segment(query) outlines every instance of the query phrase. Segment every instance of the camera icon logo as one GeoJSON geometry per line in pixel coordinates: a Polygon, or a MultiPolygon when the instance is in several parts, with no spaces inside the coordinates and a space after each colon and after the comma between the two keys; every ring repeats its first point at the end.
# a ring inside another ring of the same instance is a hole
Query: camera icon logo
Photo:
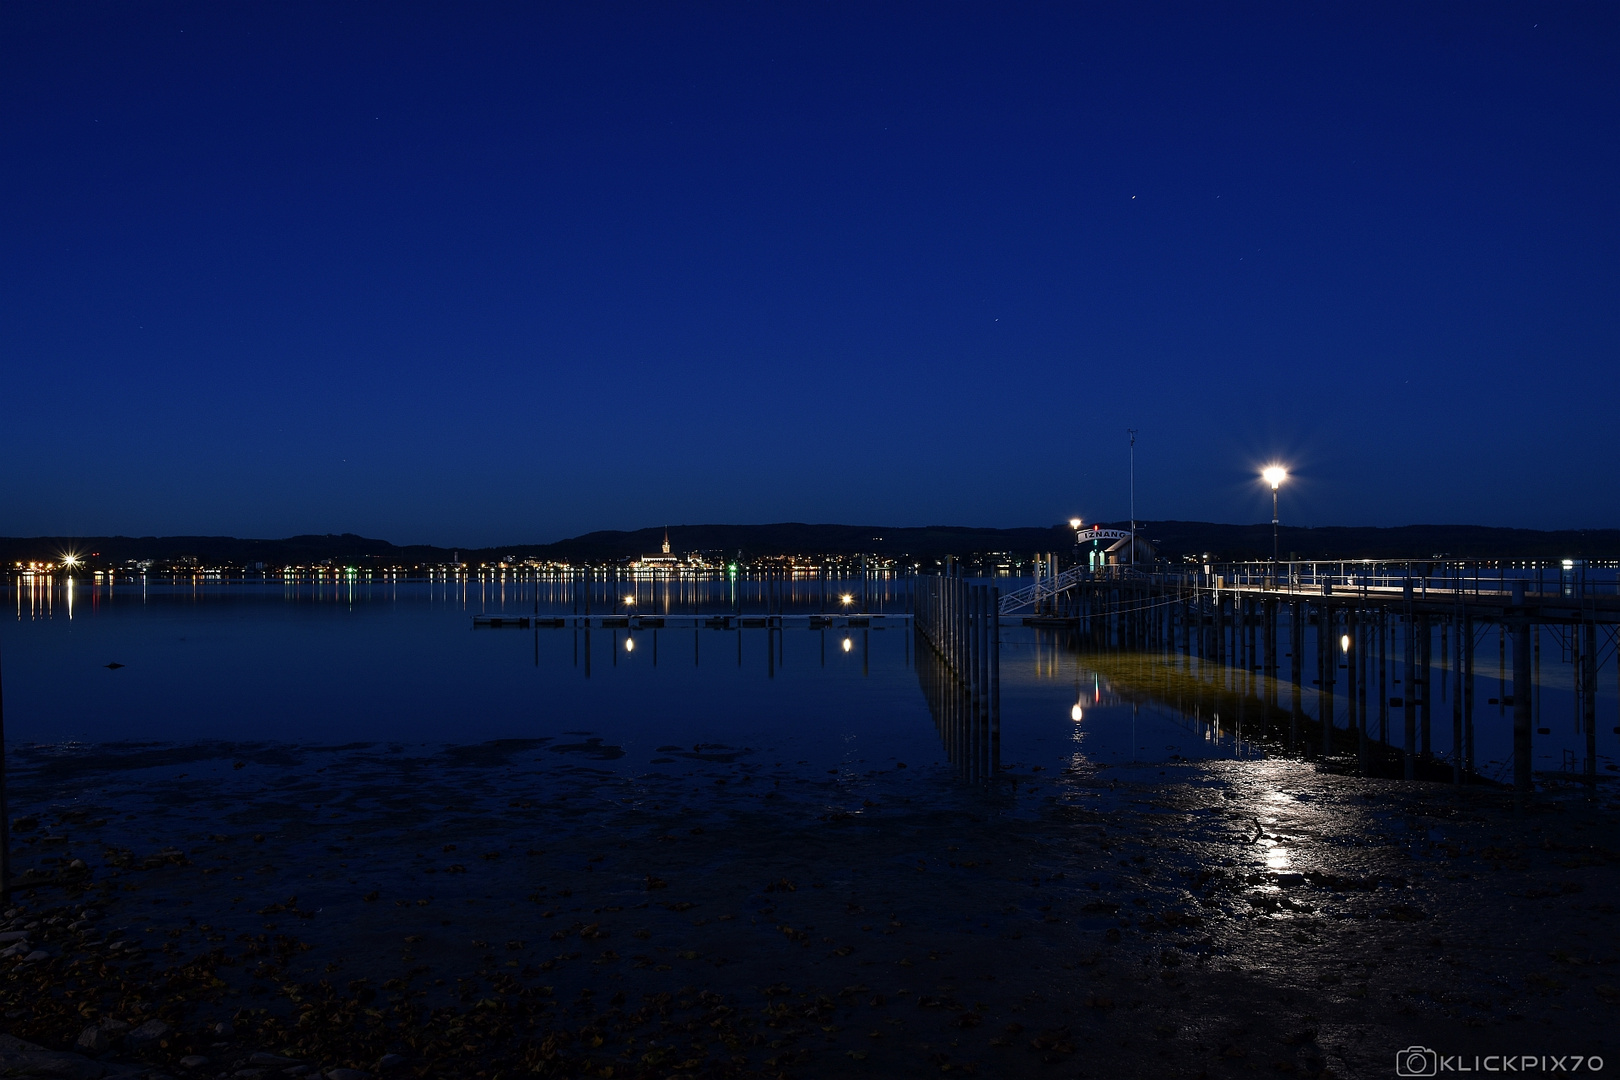
{"type": "Polygon", "coordinates": [[[1436,1051],[1415,1045],[1398,1052],[1396,1060],[1396,1075],[1400,1077],[1432,1077],[1438,1074],[1438,1056],[1436,1051]]]}

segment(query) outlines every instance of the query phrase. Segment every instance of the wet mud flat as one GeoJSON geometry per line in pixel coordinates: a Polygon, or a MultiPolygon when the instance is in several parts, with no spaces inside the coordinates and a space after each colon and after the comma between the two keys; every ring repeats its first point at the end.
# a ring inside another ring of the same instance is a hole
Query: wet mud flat
{"type": "Polygon", "coordinates": [[[1613,930],[1620,889],[1620,803],[1612,786],[1549,788],[1521,809],[1496,790],[1358,779],[1275,758],[1058,771],[1013,762],[993,787],[968,786],[942,767],[860,760],[825,768],[739,747],[667,746],[646,762],[583,734],[453,747],[377,744],[36,747],[13,754],[11,803],[19,884],[0,939],[0,1069],[55,1076],[596,1076],[1391,1076],[1396,1051],[1418,1044],[1445,1054],[1619,1055],[1620,953],[1613,930]]]}

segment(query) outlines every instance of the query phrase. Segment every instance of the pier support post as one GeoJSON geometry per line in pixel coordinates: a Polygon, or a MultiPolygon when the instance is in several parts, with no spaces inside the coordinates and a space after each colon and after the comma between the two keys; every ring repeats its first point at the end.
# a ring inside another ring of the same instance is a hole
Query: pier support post
{"type": "Polygon", "coordinates": [[[999,775],[999,750],[1001,719],[1000,715],[999,644],[999,588],[990,586],[990,667],[989,672],[990,708],[989,776],[992,780],[999,775]]]}
{"type": "Polygon", "coordinates": [[[1389,703],[1386,655],[1389,634],[1387,609],[1380,609],[1376,619],[1375,628],[1378,637],[1377,652],[1377,664],[1379,689],[1378,712],[1378,738],[1381,745],[1387,746],[1388,707],[1389,703]]]}
{"type": "Polygon", "coordinates": [[[1581,628],[1584,633],[1581,698],[1583,731],[1585,737],[1584,782],[1595,786],[1597,779],[1596,727],[1597,659],[1597,623],[1588,621],[1581,628]]]}
{"type": "Polygon", "coordinates": [[[1302,657],[1304,637],[1303,626],[1303,602],[1295,600],[1291,605],[1290,616],[1291,663],[1291,705],[1289,745],[1291,749],[1298,743],[1298,727],[1302,712],[1302,657]]]}
{"type": "MultiPolygon", "coordinates": [[[[1452,695],[1453,759],[1453,782],[1458,785],[1462,783],[1464,768],[1463,693],[1463,637],[1464,631],[1461,618],[1454,616],[1452,631],[1453,644],[1451,652],[1452,670],[1451,691],[1452,695]]],[[[1456,609],[1461,610],[1460,598],[1456,609]]]]}
{"type": "MultiPolygon", "coordinates": [[[[1515,790],[1521,797],[1533,790],[1533,772],[1531,658],[1530,621],[1522,610],[1515,615],[1512,627],[1513,635],[1513,715],[1514,783],[1515,790]]],[[[1513,602],[1516,607],[1524,605],[1523,584],[1515,583],[1513,591],[1513,602]]]]}
{"type": "Polygon", "coordinates": [[[1464,653],[1463,713],[1464,733],[1464,770],[1471,776],[1474,772],[1474,711],[1475,683],[1474,679],[1475,635],[1472,616],[1465,616],[1463,621],[1464,653]]]}
{"type": "Polygon", "coordinates": [[[1333,689],[1336,673],[1335,645],[1337,614],[1332,607],[1324,605],[1318,619],[1318,632],[1317,636],[1319,665],[1321,676],[1319,682],[1319,716],[1322,726],[1322,752],[1325,757],[1331,756],[1334,707],[1334,694],[1333,689]]]}
{"type": "Polygon", "coordinates": [[[1415,780],[1416,758],[1417,715],[1413,684],[1416,665],[1416,649],[1415,626],[1410,599],[1411,581],[1407,580],[1408,600],[1404,606],[1402,667],[1403,683],[1403,775],[1406,780],[1415,780]]]}
{"type": "Polygon", "coordinates": [[[1432,760],[1432,695],[1431,691],[1433,670],[1432,659],[1432,627],[1428,615],[1419,615],[1417,619],[1419,652],[1418,663],[1420,678],[1417,685],[1422,689],[1419,699],[1420,718],[1420,755],[1424,761],[1432,760]]]}
{"type": "Polygon", "coordinates": [[[1352,608],[1347,611],[1347,635],[1350,641],[1350,648],[1346,656],[1347,679],[1346,696],[1350,723],[1356,730],[1358,772],[1364,776],[1368,773],[1369,753],[1364,710],[1359,708],[1358,691],[1360,687],[1357,668],[1362,650],[1360,636],[1360,623],[1356,609],[1352,608]]]}

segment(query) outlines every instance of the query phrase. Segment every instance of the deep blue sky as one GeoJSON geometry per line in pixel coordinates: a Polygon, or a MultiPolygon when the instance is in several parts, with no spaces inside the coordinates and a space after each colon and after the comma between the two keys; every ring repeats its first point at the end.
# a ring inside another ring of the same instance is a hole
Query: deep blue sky
{"type": "Polygon", "coordinates": [[[1269,519],[1253,470],[1273,455],[1296,466],[1283,517],[1301,524],[1479,523],[1547,527],[1620,525],[1615,432],[1620,354],[1620,6],[1601,5],[555,4],[323,4],[6,4],[0,14],[0,347],[9,401],[1,431],[0,534],[364,532],[402,542],[507,543],[669,522],[798,520],[1012,525],[1128,515],[1126,427],[1138,427],[1137,512],[1142,518],[1269,519]]]}

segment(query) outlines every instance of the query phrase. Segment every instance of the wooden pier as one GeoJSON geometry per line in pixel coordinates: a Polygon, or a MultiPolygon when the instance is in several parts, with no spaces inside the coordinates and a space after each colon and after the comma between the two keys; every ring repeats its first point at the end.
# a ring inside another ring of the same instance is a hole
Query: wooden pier
{"type": "Polygon", "coordinates": [[[1542,630],[1573,660],[1587,783],[1597,781],[1597,674],[1620,642],[1620,594],[1561,572],[1555,582],[1497,565],[1495,574],[1463,573],[1464,566],[1436,562],[1393,564],[1237,564],[1196,572],[1138,571],[1124,566],[1053,574],[1045,587],[1008,598],[1032,610],[1025,621],[1034,625],[1065,625],[1128,648],[1194,656],[1262,673],[1272,704],[1281,687],[1288,687],[1294,725],[1303,719],[1303,681],[1313,675],[1323,753],[1334,752],[1336,739],[1351,738],[1364,773],[1381,745],[1397,745],[1408,780],[1434,759],[1433,726],[1436,722],[1436,636],[1450,686],[1453,782],[1474,780],[1474,659],[1483,633],[1497,626],[1503,666],[1511,652],[1513,693],[1491,703],[1512,707],[1513,785],[1522,792],[1533,789],[1533,737],[1550,732],[1535,716],[1542,630]],[[1400,694],[1391,696],[1388,676],[1397,646],[1407,680],[1400,694]],[[1335,696],[1345,695],[1348,729],[1339,732],[1334,725],[1335,696]],[[1390,740],[1391,721],[1398,721],[1398,738],[1390,740]]]}

